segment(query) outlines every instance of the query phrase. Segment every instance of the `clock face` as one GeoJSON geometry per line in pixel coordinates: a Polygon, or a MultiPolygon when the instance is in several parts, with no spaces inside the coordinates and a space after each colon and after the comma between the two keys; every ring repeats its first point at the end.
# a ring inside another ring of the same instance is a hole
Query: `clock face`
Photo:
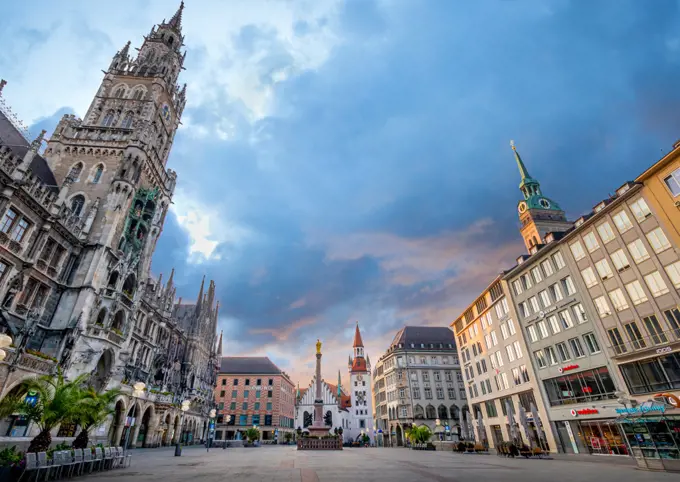
{"type": "Polygon", "coordinates": [[[539,201],[539,204],[543,207],[547,209],[550,208],[550,202],[547,200],[543,198],[542,197],[539,201]]]}
{"type": "Polygon", "coordinates": [[[357,378],[358,381],[362,381],[363,380],[363,376],[362,375],[358,375],[357,378]]]}
{"type": "Polygon", "coordinates": [[[519,213],[524,213],[527,209],[527,207],[526,202],[523,201],[519,203],[518,208],[519,213]]]}

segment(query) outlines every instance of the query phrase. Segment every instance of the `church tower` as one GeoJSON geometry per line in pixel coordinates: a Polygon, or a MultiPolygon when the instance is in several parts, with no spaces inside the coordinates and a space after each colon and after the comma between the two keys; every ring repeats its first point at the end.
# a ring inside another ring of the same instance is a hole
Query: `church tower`
{"type": "Polygon", "coordinates": [[[359,328],[358,322],[356,323],[353,347],[354,358],[350,357],[349,363],[350,383],[349,391],[351,395],[351,411],[349,434],[352,439],[356,439],[360,435],[362,431],[374,441],[373,426],[372,393],[372,387],[370,365],[370,361],[366,355],[363,342],[359,328]]]}
{"type": "Polygon", "coordinates": [[[539,182],[530,176],[512,140],[511,145],[520,174],[521,180],[519,187],[524,199],[519,202],[517,207],[521,225],[520,230],[528,252],[536,245],[542,244],[546,234],[550,232],[565,232],[573,226],[567,219],[565,214],[557,203],[542,195],[539,182]]]}
{"type": "Polygon", "coordinates": [[[47,145],[45,156],[60,188],[63,214],[88,219],[80,236],[85,244],[76,261],[77,267],[62,296],[52,322],[55,328],[77,327],[87,338],[91,333],[94,338],[75,348],[90,354],[73,357],[81,363],[71,369],[82,372],[88,370],[92,352],[107,350],[107,343],[124,346],[130,334],[145,282],[149,275],[151,259],[175,190],[176,172],[165,167],[186,101],[186,83],[181,87],[176,83],[186,55],[183,51],[182,18],[184,6],[183,1],[174,15],[151,29],[134,58],[130,51],[130,41],[115,54],[83,119],[67,114],[61,119],[47,145]],[[93,326],[114,329],[123,338],[102,342],[93,326]]]}

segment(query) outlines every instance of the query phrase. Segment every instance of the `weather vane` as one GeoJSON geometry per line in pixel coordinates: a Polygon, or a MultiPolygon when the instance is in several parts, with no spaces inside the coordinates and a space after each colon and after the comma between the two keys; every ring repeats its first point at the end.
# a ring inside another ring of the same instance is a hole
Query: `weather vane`
{"type": "Polygon", "coordinates": [[[510,140],[510,145],[513,150],[515,150],[515,145],[514,140],[510,140]]]}

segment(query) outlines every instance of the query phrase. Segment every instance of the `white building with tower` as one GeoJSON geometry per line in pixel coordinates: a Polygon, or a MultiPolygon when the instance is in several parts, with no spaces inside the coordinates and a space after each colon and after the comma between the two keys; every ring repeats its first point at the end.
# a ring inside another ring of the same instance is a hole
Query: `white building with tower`
{"type": "MultiPolygon", "coordinates": [[[[350,375],[350,387],[342,387],[339,370],[337,385],[322,380],[322,390],[324,422],[331,432],[336,428],[342,428],[344,442],[356,441],[363,433],[369,436],[372,442],[374,441],[370,362],[369,358],[365,354],[362,338],[357,323],[353,345],[353,356],[349,357],[348,367],[350,375]]],[[[311,426],[314,421],[314,406],[316,377],[313,377],[307,389],[297,389],[295,427],[304,430],[311,426]]]]}

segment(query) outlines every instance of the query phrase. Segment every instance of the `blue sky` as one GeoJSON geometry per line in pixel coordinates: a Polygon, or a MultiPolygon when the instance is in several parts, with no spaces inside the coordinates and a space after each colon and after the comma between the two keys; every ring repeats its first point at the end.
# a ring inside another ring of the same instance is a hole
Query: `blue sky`
{"type": "MultiPolygon", "coordinates": [[[[350,352],[354,320],[360,322],[369,355],[376,361],[398,328],[406,324],[448,325],[501,269],[508,267],[523,248],[517,229],[518,175],[508,141],[514,139],[532,175],[540,180],[545,194],[559,202],[574,219],[671,149],[680,123],[680,8],[677,1],[497,1],[457,2],[442,0],[205,1],[187,0],[184,18],[189,102],[168,164],[179,174],[178,189],[152,267],[155,274],[176,268],[180,296],[194,298],[203,273],[216,280],[227,354],[267,354],[305,385],[312,372],[313,343],[319,336],[326,344],[325,376],[334,378],[350,352]]],[[[84,113],[113,54],[129,39],[137,48],[153,24],[170,17],[176,8],[172,2],[119,0],[114,7],[100,2],[33,1],[5,5],[0,23],[0,76],[9,81],[3,95],[33,131],[52,127],[64,112],[84,113]]]]}

